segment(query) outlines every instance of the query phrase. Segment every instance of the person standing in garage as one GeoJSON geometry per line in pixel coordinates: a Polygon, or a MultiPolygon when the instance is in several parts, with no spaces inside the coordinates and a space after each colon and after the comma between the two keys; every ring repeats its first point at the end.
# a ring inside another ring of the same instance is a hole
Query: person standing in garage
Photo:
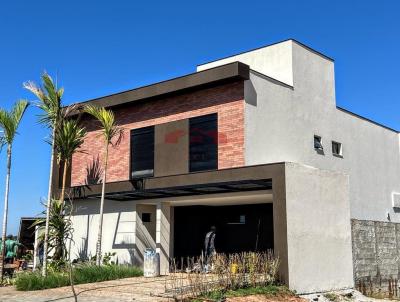
{"type": "Polygon", "coordinates": [[[206,234],[204,244],[205,255],[206,259],[205,264],[206,262],[205,268],[205,272],[209,272],[213,255],[216,254],[215,244],[216,232],[216,228],[217,227],[213,226],[209,229],[211,230],[206,234]]]}

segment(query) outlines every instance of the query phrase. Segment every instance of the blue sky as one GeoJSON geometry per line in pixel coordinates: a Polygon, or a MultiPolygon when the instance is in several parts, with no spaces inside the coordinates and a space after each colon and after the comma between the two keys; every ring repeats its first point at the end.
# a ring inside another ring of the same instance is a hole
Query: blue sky
{"type": "MultiPolygon", "coordinates": [[[[196,64],[289,38],[294,38],[335,59],[337,104],[343,107],[396,129],[400,129],[400,104],[398,95],[400,62],[400,32],[400,1],[325,1],[321,0],[261,1],[138,1],[2,1],[0,8],[0,107],[10,108],[18,98],[33,98],[21,88],[25,80],[39,80],[40,73],[44,70],[57,77],[65,92],[64,102],[68,104],[124,90],[193,72],[196,64]]],[[[23,121],[14,145],[9,216],[9,233],[17,233],[19,224],[19,217],[37,215],[42,209],[40,201],[47,193],[50,150],[44,140],[48,132],[37,123],[38,109],[30,108],[23,121]]],[[[4,150],[0,154],[0,214],[3,209],[4,184],[6,163],[4,150]]]]}

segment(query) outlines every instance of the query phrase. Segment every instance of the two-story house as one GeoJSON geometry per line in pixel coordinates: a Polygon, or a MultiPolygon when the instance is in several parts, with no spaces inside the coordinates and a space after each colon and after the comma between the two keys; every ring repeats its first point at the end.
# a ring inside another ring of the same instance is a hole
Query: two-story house
{"type": "MultiPolygon", "coordinates": [[[[386,269],[379,257],[396,263],[398,247],[390,245],[390,252],[382,256],[379,249],[391,233],[390,241],[400,237],[399,215],[400,170],[399,133],[335,106],[334,60],[294,40],[287,40],[282,42],[198,66],[195,73],[139,88],[83,102],[112,109],[118,122],[125,130],[121,143],[110,149],[107,180],[102,252],[117,252],[118,262],[140,264],[143,260],[143,252],[148,246],[160,252],[162,274],[169,270],[169,259],[200,255],[206,233],[213,224],[217,229],[217,251],[226,253],[273,249],[281,259],[280,274],[289,287],[302,293],[352,287],[355,279],[380,273],[386,276],[399,273],[398,266],[386,269]]],[[[99,126],[90,116],[83,116],[81,121],[88,131],[81,153],[76,153],[73,158],[70,183],[75,195],[73,220],[74,232],[72,258],[94,255],[97,236],[103,152],[103,142],[98,136],[99,126]]],[[[56,174],[52,182],[57,186],[58,178],[56,174]]]]}

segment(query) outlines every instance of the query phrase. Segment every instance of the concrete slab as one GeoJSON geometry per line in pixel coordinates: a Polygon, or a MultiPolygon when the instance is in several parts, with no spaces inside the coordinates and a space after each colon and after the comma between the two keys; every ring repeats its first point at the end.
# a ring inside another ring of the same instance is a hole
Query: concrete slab
{"type": "MultiPolygon", "coordinates": [[[[162,294],[165,290],[166,277],[151,278],[137,277],[118,280],[78,285],[75,287],[78,297],[78,302],[91,302],[97,301],[101,302],[128,301],[141,301],[145,302],[149,301],[160,302],[168,301],[168,299],[154,296],[155,295],[162,294]]],[[[45,290],[24,292],[18,291],[13,287],[0,287],[0,302],[27,302],[31,301],[38,302],[45,302],[56,301],[67,302],[74,301],[70,287],[65,287],[45,290]]]]}

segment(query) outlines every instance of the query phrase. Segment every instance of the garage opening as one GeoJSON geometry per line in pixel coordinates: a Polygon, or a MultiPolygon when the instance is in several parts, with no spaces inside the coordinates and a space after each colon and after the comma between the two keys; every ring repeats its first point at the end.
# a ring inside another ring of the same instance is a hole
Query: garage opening
{"type": "Polygon", "coordinates": [[[174,257],[178,260],[183,258],[199,256],[204,248],[204,239],[206,234],[213,225],[217,227],[215,244],[217,253],[233,253],[253,251],[265,251],[269,249],[273,249],[273,216],[272,203],[264,203],[262,204],[230,205],[228,206],[183,206],[174,208],[174,257]]]}

